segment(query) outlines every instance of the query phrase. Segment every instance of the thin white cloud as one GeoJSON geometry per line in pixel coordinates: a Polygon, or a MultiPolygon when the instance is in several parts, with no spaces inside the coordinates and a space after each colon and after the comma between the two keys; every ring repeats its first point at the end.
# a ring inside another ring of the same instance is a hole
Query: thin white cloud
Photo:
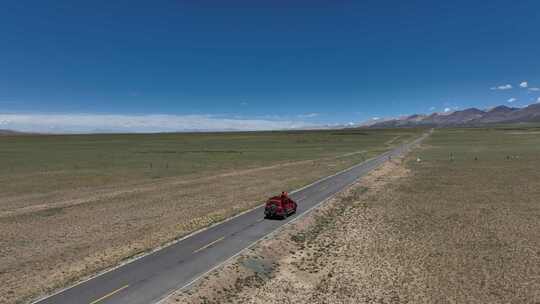
{"type": "Polygon", "coordinates": [[[540,97],[538,97],[536,102],[539,103],[540,103],[540,97]]]}
{"type": "Polygon", "coordinates": [[[527,88],[528,86],[528,82],[526,81],[521,82],[519,85],[521,88],[527,88]]]}
{"type": "Polygon", "coordinates": [[[162,115],[158,114],[140,115],[105,114],[0,114],[0,120],[2,128],[30,132],[57,133],[119,132],[139,132],[143,133],[152,132],[199,131],[226,131],[273,130],[313,128],[318,126],[313,123],[309,123],[299,120],[244,119],[223,117],[208,115],[162,115]]]}
{"type": "Polygon", "coordinates": [[[516,101],[517,99],[513,97],[507,100],[508,103],[512,103],[516,101]]]}
{"type": "Polygon", "coordinates": [[[540,88],[534,87],[532,87],[527,90],[531,91],[540,91],[540,88]]]}
{"type": "Polygon", "coordinates": [[[433,111],[437,108],[433,106],[429,108],[429,111],[433,111]]]}
{"type": "Polygon", "coordinates": [[[490,88],[492,90],[508,90],[513,88],[511,84],[505,84],[507,85],[502,85],[490,88]]]}
{"type": "Polygon", "coordinates": [[[376,116],[369,119],[358,124],[358,125],[363,126],[370,126],[380,122],[388,121],[389,120],[395,119],[395,117],[382,117],[376,116]]]}
{"type": "Polygon", "coordinates": [[[445,114],[443,113],[449,114],[455,111],[459,110],[460,107],[458,106],[453,106],[448,103],[444,103],[445,107],[443,109],[442,113],[445,114]]]}
{"type": "Polygon", "coordinates": [[[296,116],[299,118],[312,118],[317,117],[321,114],[317,113],[308,113],[306,114],[302,114],[296,116]]]}

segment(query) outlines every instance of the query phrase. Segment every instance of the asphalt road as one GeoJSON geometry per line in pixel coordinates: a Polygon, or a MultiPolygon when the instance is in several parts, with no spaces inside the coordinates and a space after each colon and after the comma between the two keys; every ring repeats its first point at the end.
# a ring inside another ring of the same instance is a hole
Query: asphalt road
{"type": "Polygon", "coordinates": [[[284,220],[265,220],[262,206],[218,224],[153,253],[142,257],[122,266],[36,302],[40,304],[100,304],[104,303],[127,304],[147,304],[159,302],[176,289],[188,287],[201,276],[290,221],[320,204],[386,161],[390,158],[404,154],[415,144],[424,139],[427,133],[413,142],[403,145],[341,172],[323,179],[290,194],[292,198],[298,202],[298,209],[296,214],[284,220]]]}

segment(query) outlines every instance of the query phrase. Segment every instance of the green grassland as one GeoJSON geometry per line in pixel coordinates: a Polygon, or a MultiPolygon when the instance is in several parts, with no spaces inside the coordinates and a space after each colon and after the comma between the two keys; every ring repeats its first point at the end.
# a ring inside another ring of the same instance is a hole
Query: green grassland
{"type": "Polygon", "coordinates": [[[0,181],[6,192],[13,193],[75,187],[90,187],[139,180],[192,175],[210,175],[217,172],[259,167],[284,162],[331,157],[352,152],[365,150],[364,156],[369,157],[418,134],[419,130],[386,130],[382,131],[360,130],[273,132],[211,133],[141,134],[65,135],[7,136],[0,137],[0,181]]]}
{"type": "MultiPolygon", "coordinates": [[[[294,189],[387,150],[400,143],[417,137],[425,130],[415,129],[351,130],[221,133],[8,136],[0,137],[0,277],[4,284],[0,289],[0,301],[8,303],[46,293],[93,273],[115,265],[121,260],[153,248],[257,205],[268,196],[284,189],[294,189]]],[[[407,158],[405,171],[409,172],[395,184],[388,184],[376,195],[365,197],[366,206],[378,214],[378,228],[374,229],[373,222],[364,223],[370,228],[355,231],[370,231],[378,235],[359,242],[374,247],[375,254],[368,250],[358,250],[360,265],[377,266],[359,273],[390,273],[399,268],[404,280],[427,280],[435,288],[399,291],[419,295],[432,302],[448,297],[459,303],[483,299],[487,302],[524,302],[540,289],[539,275],[540,157],[540,126],[528,124],[482,128],[438,129],[407,158]],[[388,260],[368,262],[381,251],[388,260]],[[496,290],[512,290],[516,298],[504,291],[498,299],[496,290]],[[452,295],[442,294],[453,289],[460,292],[452,295]],[[388,271],[376,269],[384,264],[388,271]],[[392,264],[397,259],[400,265],[392,264]]],[[[362,215],[350,217],[358,225],[362,215]]]]}

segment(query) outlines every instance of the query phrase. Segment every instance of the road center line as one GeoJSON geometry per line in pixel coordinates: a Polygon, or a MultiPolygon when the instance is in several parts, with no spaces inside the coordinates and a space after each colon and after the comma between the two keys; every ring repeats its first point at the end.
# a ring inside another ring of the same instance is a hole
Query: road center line
{"type": "Polygon", "coordinates": [[[193,252],[193,253],[197,253],[213,245],[218,242],[223,240],[226,237],[222,236],[224,237],[221,237],[217,239],[216,240],[211,242],[204,246],[194,251],[193,252]]]}
{"type": "Polygon", "coordinates": [[[304,200],[305,198],[306,200],[306,196],[305,195],[303,196],[302,197],[297,199],[296,201],[299,202],[304,200]]]}
{"type": "Polygon", "coordinates": [[[115,294],[127,288],[128,288],[129,285],[125,285],[103,296],[102,297],[91,302],[88,304],[95,304],[109,297],[110,297],[115,294]]]}

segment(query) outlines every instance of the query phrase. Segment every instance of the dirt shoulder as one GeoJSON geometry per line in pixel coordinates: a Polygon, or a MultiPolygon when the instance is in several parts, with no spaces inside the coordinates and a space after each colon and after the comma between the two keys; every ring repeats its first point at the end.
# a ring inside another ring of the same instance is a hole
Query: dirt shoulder
{"type": "MultiPolygon", "coordinates": [[[[459,167],[469,165],[442,163],[427,160],[417,164],[413,155],[404,163],[396,160],[383,166],[309,215],[288,226],[272,238],[262,241],[237,258],[210,274],[187,291],[179,291],[168,299],[168,304],[177,303],[540,303],[540,205],[540,193],[529,186],[514,192],[512,186],[523,181],[507,175],[492,179],[478,177],[487,173],[481,170],[472,173],[459,167]],[[503,191],[495,189],[503,182],[508,185],[503,191]]],[[[499,169],[488,166],[488,171],[499,169]]]]}

